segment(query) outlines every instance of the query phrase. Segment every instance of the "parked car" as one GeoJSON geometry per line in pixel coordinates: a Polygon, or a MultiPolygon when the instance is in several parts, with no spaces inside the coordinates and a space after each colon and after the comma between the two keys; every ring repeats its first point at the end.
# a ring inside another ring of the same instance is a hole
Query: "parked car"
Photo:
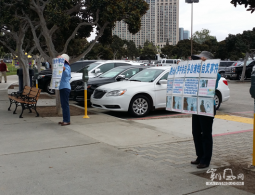
{"type": "MultiPolygon", "coordinates": [[[[140,63],[130,61],[118,60],[108,60],[106,61],[99,61],[92,63],[85,68],[88,70],[88,74],[89,78],[97,77],[98,76],[106,72],[111,69],[115,68],[115,67],[131,65],[139,66],[142,64],[140,63]]],[[[75,73],[72,73],[70,83],[76,80],[80,80],[82,79],[83,69],[80,70],[75,73]]]]}
{"type": "Polygon", "coordinates": [[[3,59],[4,63],[12,63],[12,59],[3,59]]]}
{"type": "MultiPolygon", "coordinates": [[[[43,90],[50,94],[55,94],[55,90],[51,90],[50,88],[50,84],[52,76],[52,69],[47,69],[40,72],[38,78],[38,87],[43,90]]],[[[76,72],[94,62],[97,62],[94,60],[86,60],[82,61],[78,61],[72,64],[70,64],[71,70],[71,72],[76,72]]],[[[36,81],[33,77],[33,84],[35,87],[36,81]]]]}
{"type": "MultiPolygon", "coordinates": [[[[232,66],[227,69],[225,73],[226,77],[230,79],[235,79],[240,80],[241,78],[242,73],[243,69],[244,62],[238,66],[232,66]]],[[[253,67],[255,64],[255,60],[249,60],[248,62],[247,60],[246,66],[246,70],[245,74],[244,79],[250,78],[251,76],[252,71],[253,67]]]]}
{"type": "Polygon", "coordinates": [[[233,65],[233,63],[236,63],[236,61],[220,61],[219,68],[218,73],[219,71],[219,75],[220,73],[222,77],[225,77],[225,72],[227,67],[229,67],[233,65]]]}
{"type": "MultiPolygon", "coordinates": [[[[103,74],[102,74],[98,77],[92,78],[91,77],[87,83],[87,97],[89,100],[92,93],[93,93],[96,88],[105,84],[122,81],[126,79],[128,79],[142,70],[146,69],[148,67],[142,66],[134,66],[130,65],[128,66],[120,66],[112,69],[103,74]]],[[[75,101],[80,102],[84,102],[84,84],[82,80],[78,80],[71,82],[71,95],[75,101]]]]}
{"type": "Polygon", "coordinates": [[[158,66],[171,66],[175,64],[177,64],[178,61],[183,61],[180,59],[163,59],[159,62],[161,63],[158,63],[158,66]]]}
{"type": "MultiPolygon", "coordinates": [[[[142,117],[147,115],[151,110],[158,109],[166,107],[166,97],[167,79],[170,69],[170,67],[163,66],[165,67],[155,67],[146,69],[138,73],[132,77],[128,81],[118,82],[108,84],[101,86],[94,90],[94,92],[91,97],[92,107],[113,111],[117,111],[128,112],[134,116],[138,117],[142,117]]],[[[218,108],[219,108],[221,103],[228,100],[230,96],[227,80],[225,78],[221,78],[219,82],[219,86],[216,90],[215,100],[218,108]]]]}

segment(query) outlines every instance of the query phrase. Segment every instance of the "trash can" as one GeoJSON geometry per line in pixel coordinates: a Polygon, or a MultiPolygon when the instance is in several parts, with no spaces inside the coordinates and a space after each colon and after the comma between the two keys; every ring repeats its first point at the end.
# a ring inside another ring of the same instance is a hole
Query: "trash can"
{"type": "MultiPolygon", "coordinates": [[[[19,69],[17,69],[17,73],[19,80],[19,92],[22,92],[23,90],[23,69],[21,68],[19,69]]],[[[30,83],[30,87],[32,87],[32,76],[34,76],[34,70],[33,69],[29,69],[29,73],[30,83]]]]}

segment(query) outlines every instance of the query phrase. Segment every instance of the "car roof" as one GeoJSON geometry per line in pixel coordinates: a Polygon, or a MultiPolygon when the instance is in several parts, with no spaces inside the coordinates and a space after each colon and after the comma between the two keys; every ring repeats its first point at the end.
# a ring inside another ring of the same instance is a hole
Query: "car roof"
{"type": "Polygon", "coordinates": [[[166,70],[170,70],[171,66],[162,66],[158,67],[152,67],[147,69],[159,69],[166,70]]]}
{"type": "MultiPolygon", "coordinates": [[[[145,66],[138,66],[130,65],[127,65],[123,66],[118,66],[113,69],[118,68],[124,69],[133,68],[148,68],[145,66]]],[[[111,68],[111,70],[112,70],[112,69],[111,68]]],[[[110,70],[109,69],[109,71],[110,71],[110,70]]]]}

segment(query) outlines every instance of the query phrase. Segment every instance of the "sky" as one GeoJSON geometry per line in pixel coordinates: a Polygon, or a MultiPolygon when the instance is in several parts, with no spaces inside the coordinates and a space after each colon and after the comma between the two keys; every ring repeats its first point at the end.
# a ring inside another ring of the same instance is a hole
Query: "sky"
{"type": "MultiPolygon", "coordinates": [[[[216,35],[217,41],[221,41],[225,39],[229,34],[235,34],[241,33],[245,30],[252,30],[253,27],[255,27],[255,11],[252,15],[251,12],[246,11],[245,5],[239,5],[236,7],[229,2],[232,0],[200,0],[200,3],[194,3],[193,8],[193,33],[196,31],[200,31],[203,29],[209,29],[211,37],[216,35]]],[[[179,27],[185,30],[189,30],[191,33],[191,4],[185,3],[185,0],[179,0],[179,16],[180,14],[179,23],[179,27]]],[[[91,41],[95,36],[94,32],[88,40],[91,41]]]]}
{"type": "MultiPolygon", "coordinates": [[[[216,35],[217,41],[221,41],[225,39],[229,34],[236,34],[241,33],[245,30],[252,30],[253,27],[255,27],[255,12],[252,14],[245,9],[244,5],[239,5],[235,8],[233,4],[229,4],[231,0],[200,0],[200,3],[193,3],[193,33],[196,31],[201,31],[202,29],[206,29],[210,30],[211,37],[216,35]]],[[[187,30],[191,31],[191,4],[185,3],[185,0],[179,0],[180,4],[179,13],[180,11],[179,27],[183,27],[186,31],[187,30]]]]}

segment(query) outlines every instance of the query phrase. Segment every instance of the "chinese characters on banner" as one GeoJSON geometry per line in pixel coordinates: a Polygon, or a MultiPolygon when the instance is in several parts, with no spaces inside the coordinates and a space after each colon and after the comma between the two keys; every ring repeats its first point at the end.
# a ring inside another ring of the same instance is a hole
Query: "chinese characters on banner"
{"type": "Polygon", "coordinates": [[[166,110],[173,111],[178,111],[178,112],[194,114],[209,116],[214,117],[214,100],[216,80],[220,61],[220,58],[215,60],[211,60],[201,61],[202,60],[183,61],[176,65],[172,66],[169,73],[167,85],[166,102],[166,110]]]}
{"type": "Polygon", "coordinates": [[[64,64],[65,60],[62,58],[54,58],[53,61],[52,79],[51,80],[51,89],[59,89],[60,82],[62,75],[64,64]]]}

